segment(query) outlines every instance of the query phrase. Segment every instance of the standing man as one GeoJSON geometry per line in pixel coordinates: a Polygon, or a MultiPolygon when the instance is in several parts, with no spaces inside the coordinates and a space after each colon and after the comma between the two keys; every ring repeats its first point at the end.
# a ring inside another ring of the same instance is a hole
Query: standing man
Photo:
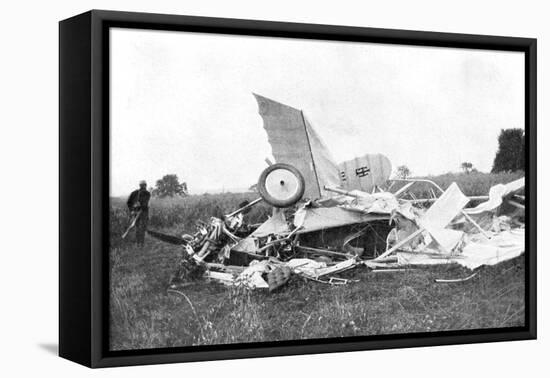
{"type": "Polygon", "coordinates": [[[147,229],[148,221],[148,206],[151,195],[149,191],[147,191],[147,184],[145,180],[139,181],[139,188],[131,193],[127,201],[127,205],[133,217],[137,216],[135,227],[136,227],[136,242],[139,247],[143,247],[144,243],[145,233],[147,229]]]}

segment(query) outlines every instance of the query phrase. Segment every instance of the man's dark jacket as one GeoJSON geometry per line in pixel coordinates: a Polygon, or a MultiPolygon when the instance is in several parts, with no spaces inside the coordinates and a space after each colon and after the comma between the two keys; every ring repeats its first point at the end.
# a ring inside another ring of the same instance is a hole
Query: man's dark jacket
{"type": "Polygon", "coordinates": [[[138,205],[138,209],[144,211],[148,210],[149,201],[151,196],[150,192],[144,189],[139,189],[132,192],[129,197],[127,201],[127,205],[130,210],[133,210],[137,207],[134,205],[138,205]]]}

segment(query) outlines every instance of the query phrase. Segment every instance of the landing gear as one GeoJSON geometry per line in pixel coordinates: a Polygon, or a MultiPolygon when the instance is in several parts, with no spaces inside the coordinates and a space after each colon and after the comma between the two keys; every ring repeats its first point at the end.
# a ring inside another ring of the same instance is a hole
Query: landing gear
{"type": "Polygon", "coordinates": [[[303,196],[305,189],[305,181],[301,173],[294,167],[288,164],[278,163],[270,166],[264,170],[260,176],[258,183],[258,189],[261,196],[267,203],[275,207],[280,208],[290,207],[299,201],[303,196]]]}

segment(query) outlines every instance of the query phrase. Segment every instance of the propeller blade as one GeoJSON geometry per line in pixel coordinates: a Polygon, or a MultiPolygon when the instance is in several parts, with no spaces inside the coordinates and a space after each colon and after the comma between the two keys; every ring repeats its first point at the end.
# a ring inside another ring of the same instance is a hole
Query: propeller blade
{"type": "Polygon", "coordinates": [[[175,245],[181,245],[188,244],[186,240],[178,236],[170,235],[166,234],[156,231],[151,230],[147,230],[147,233],[151,236],[159,240],[175,245]]]}

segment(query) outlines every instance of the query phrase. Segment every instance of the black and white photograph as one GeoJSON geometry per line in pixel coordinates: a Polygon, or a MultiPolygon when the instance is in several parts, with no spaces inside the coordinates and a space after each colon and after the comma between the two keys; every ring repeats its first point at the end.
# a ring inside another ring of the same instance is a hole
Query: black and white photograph
{"type": "Polygon", "coordinates": [[[1,377],[89,377],[298,378],[411,377],[446,378],[546,376],[550,329],[544,323],[550,311],[550,259],[545,256],[550,209],[548,163],[550,158],[548,122],[550,27],[545,2],[401,0],[386,1],[242,0],[93,0],[44,2],[32,0],[5,3],[1,27],[2,160],[1,211],[2,248],[1,377]]]}
{"type": "Polygon", "coordinates": [[[328,339],[522,327],[526,325],[525,194],[525,52],[152,30],[110,28],[109,167],[109,351],[122,351],[177,347],[328,339]]]}

